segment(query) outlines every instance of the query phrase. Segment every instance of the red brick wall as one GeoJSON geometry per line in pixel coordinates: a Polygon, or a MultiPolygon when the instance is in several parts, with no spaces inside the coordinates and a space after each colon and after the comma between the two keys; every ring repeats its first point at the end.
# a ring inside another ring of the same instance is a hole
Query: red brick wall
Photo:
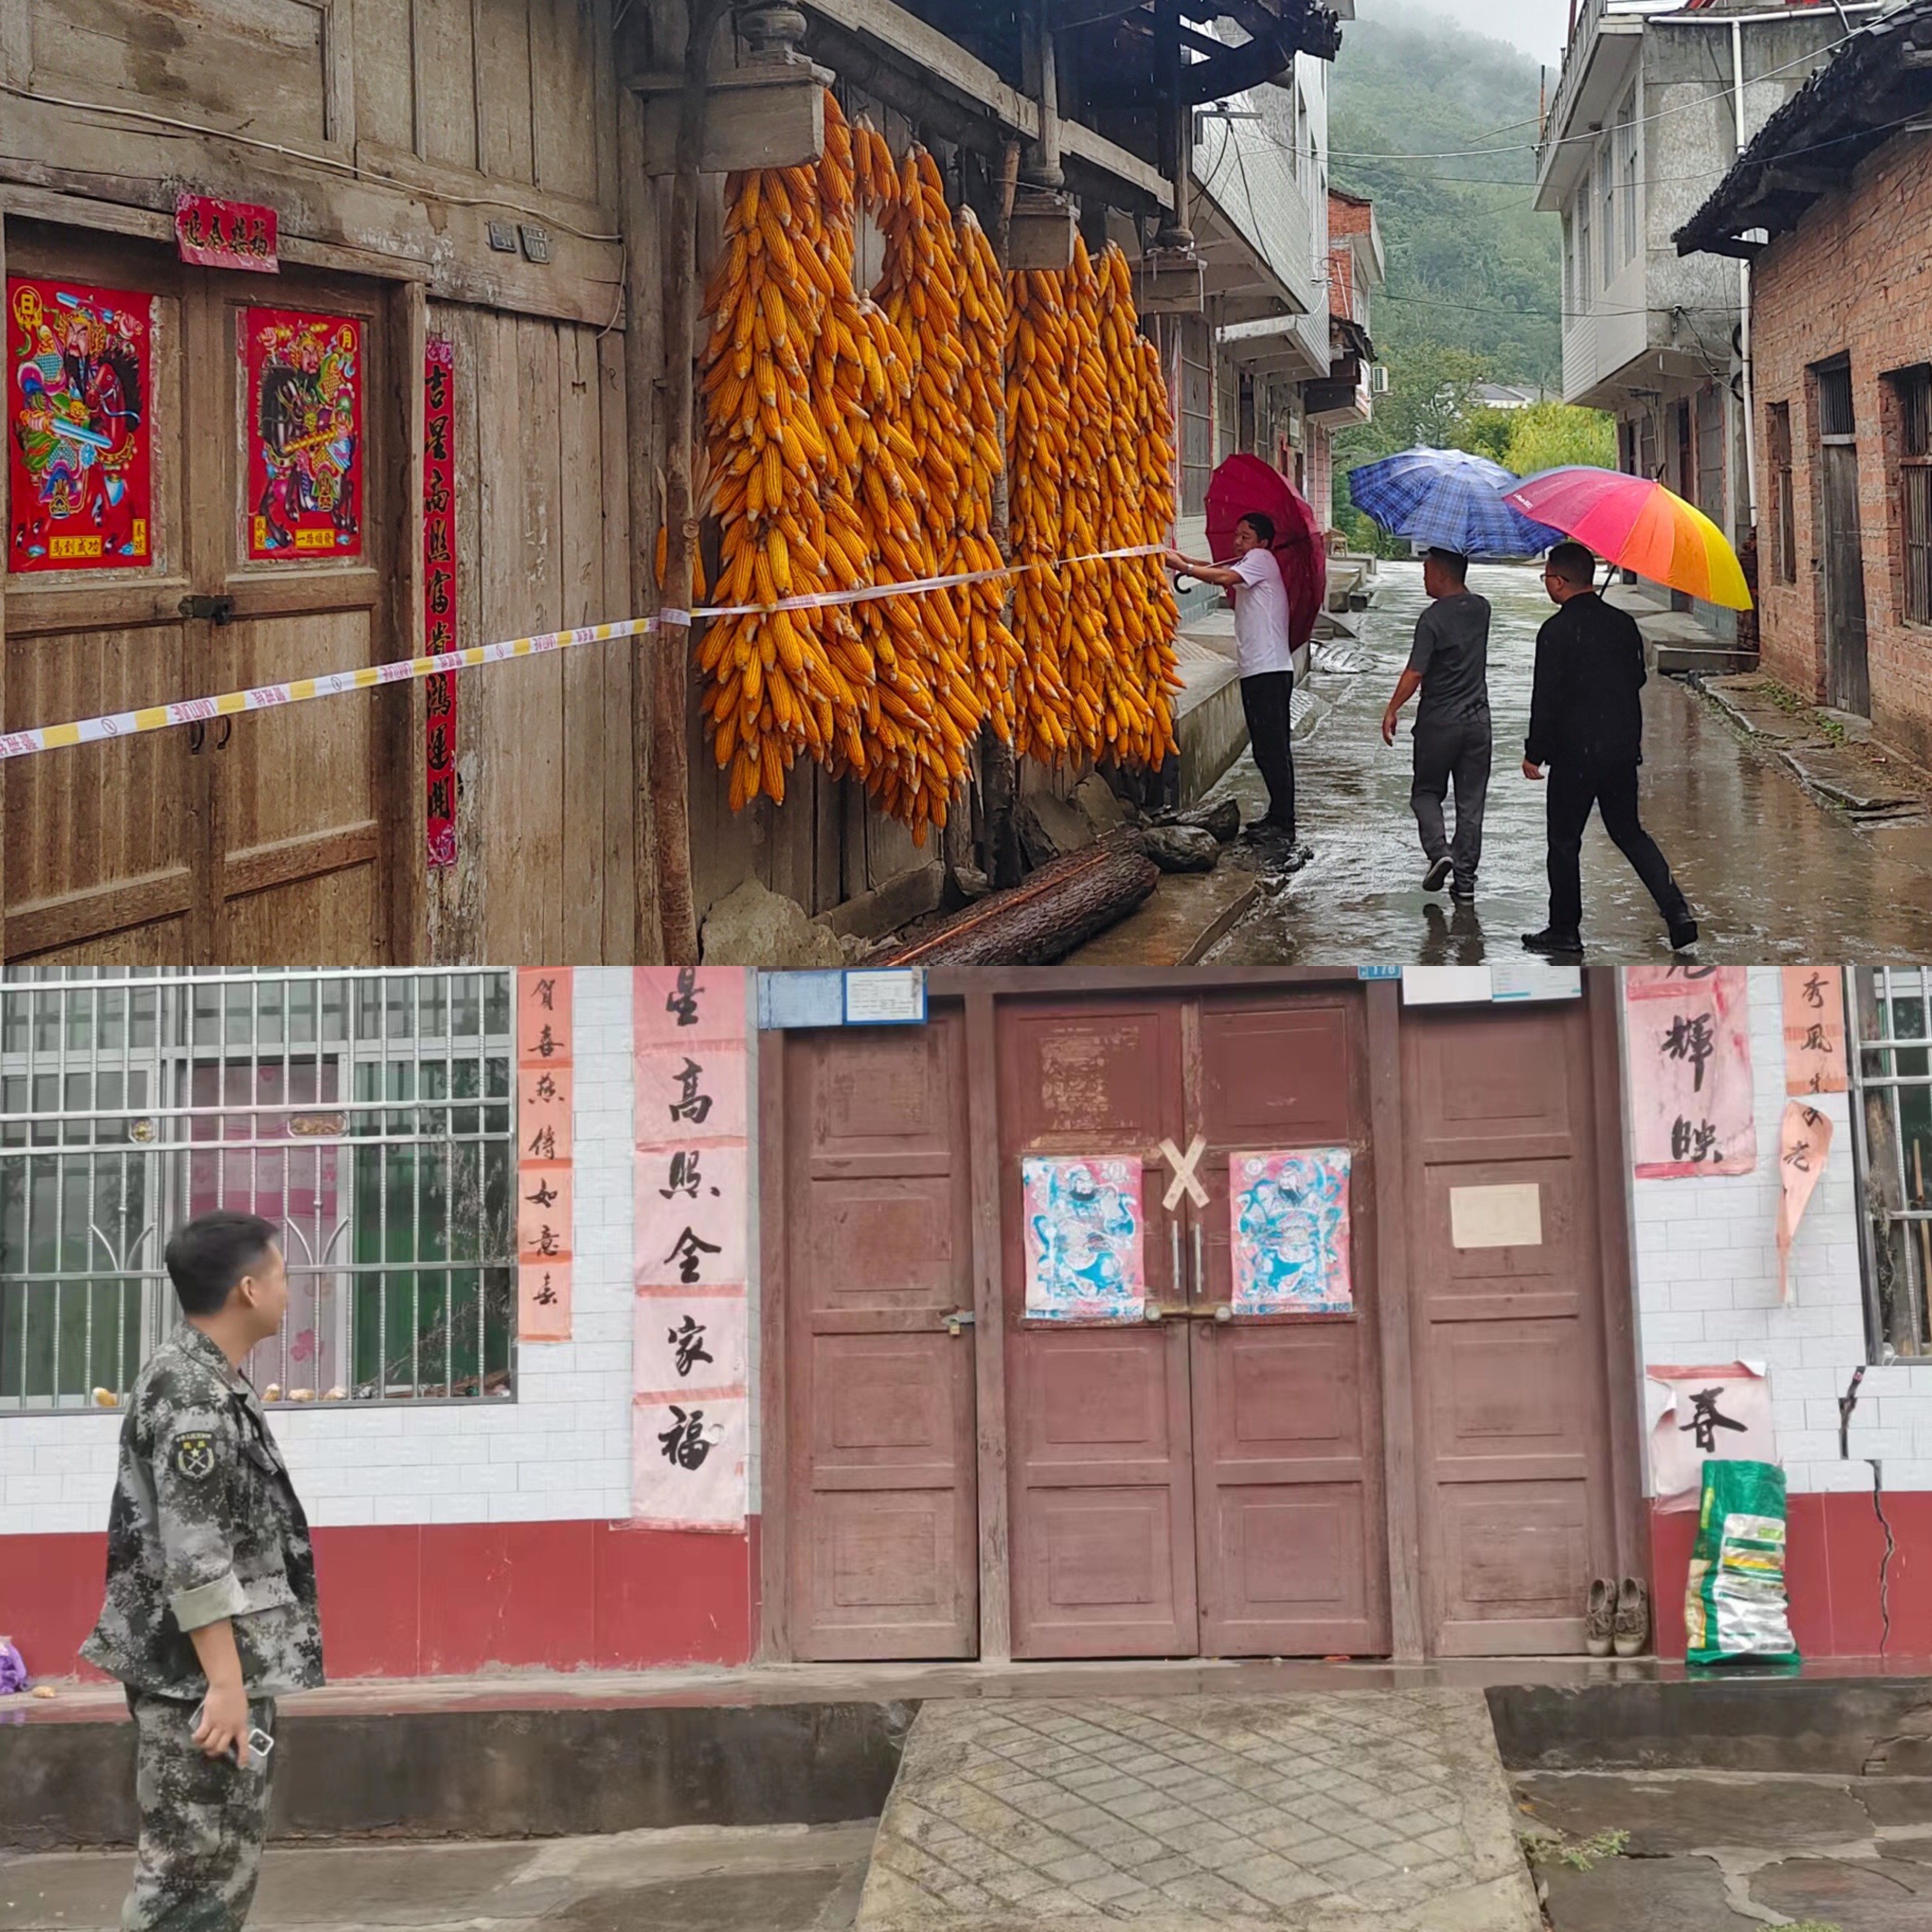
{"type": "Polygon", "coordinates": [[[1754,273],[1753,346],[1760,468],[1761,635],[1764,668],[1815,701],[1825,696],[1822,502],[1816,472],[1816,400],[1807,373],[1811,364],[1849,352],[1856,406],[1873,718],[1878,734],[1922,762],[1932,765],[1932,629],[1905,624],[1895,469],[1898,425],[1886,372],[1932,360],[1932,140],[1922,135],[1894,140],[1858,170],[1850,190],[1816,203],[1795,234],[1780,238],[1759,260],[1754,273]],[[1777,496],[1770,467],[1769,408],[1780,401],[1791,406],[1797,581],[1786,585],[1775,580],[1770,538],[1777,496]]]}

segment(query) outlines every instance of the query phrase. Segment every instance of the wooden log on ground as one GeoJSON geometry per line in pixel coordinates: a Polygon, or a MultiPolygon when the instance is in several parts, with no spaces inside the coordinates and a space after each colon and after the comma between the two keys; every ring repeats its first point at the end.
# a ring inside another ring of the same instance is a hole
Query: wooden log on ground
{"type": "Polygon", "coordinates": [[[1065,856],[1042,868],[1017,887],[992,894],[950,918],[936,930],[870,964],[922,966],[1054,964],[1134,910],[1154,890],[1161,874],[1136,832],[1128,830],[1065,856]]]}

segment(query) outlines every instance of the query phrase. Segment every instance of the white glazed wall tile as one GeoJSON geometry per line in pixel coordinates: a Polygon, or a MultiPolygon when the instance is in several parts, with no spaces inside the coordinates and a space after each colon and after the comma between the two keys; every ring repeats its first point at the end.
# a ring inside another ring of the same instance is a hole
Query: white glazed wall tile
{"type": "MultiPolygon", "coordinates": [[[[573,1264],[574,1339],[567,1343],[520,1347],[518,1399],[444,1406],[280,1410],[272,1419],[313,1522],[320,1527],[372,1523],[626,1518],[629,1512],[632,1198],[632,975],[628,968],[580,968],[575,970],[573,1264]]],[[[104,1527],[112,1478],[119,1416],[92,1412],[0,1420],[0,1534],[96,1532],[104,1527]]]]}
{"type": "Polygon", "coordinates": [[[1777,968],[1750,969],[1750,1011],[1760,1166],[1753,1175],[1633,1181],[1633,1244],[1642,1360],[1647,1363],[1704,1361],[1762,1360],[1770,1372],[1778,1452],[1793,1492],[1868,1490],[1871,1480],[1867,1456],[1882,1459],[1887,1490],[1932,1488],[1932,1364],[1868,1368],[1850,1430],[1849,1463],[1838,1458],[1837,1399],[1868,1354],[1854,1160],[1846,1096],[1821,1096],[1816,1103],[1834,1124],[1830,1162],[1805,1213],[1791,1257],[1792,1303],[1779,1305],[1776,1243],[1778,1133],[1785,1106],[1781,976],[1777,968]]]}

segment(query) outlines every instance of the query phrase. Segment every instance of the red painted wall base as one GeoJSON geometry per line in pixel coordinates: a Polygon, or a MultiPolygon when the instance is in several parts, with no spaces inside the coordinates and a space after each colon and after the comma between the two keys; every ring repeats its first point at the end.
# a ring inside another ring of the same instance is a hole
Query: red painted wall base
{"type": "MultiPolygon", "coordinates": [[[[340,1527],[315,1532],[326,1661],[331,1678],[466,1675],[493,1667],[612,1670],[748,1660],[754,1631],[754,1534],[735,1536],[641,1531],[602,1521],[555,1521],[497,1524],[340,1527]]],[[[95,1674],[78,1665],[76,1653],[100,1608],[105,1538],[83,1534],[0,1537],[0,1632],[12,1636],[36,1677],[95,1674]]]]}
{"type": "MultiPolygon", "coordinates": [[[[1884,1496],[1882,1504],[1896,1545],[1887,1572],[1890,1634],[1884,1633],[1880,1582],[1886,1534],[1868,1492],[1791,1496],[1788,1505],[1786,1580],[1793,1638],[1804,1657],[1876,1658],[1882,1646],[1887,1654],[1922,1657],[1932,1649],[1932,1491],[1903,1492],[1884,1496]]],[[[1684,1596],[1698,1520],[1694,1510],[1666,1514],[1653,1510],[1652,1520],[1653,1615],[1658,1654],[1681,1659],[1685,1649],[1684,1596]]]]}

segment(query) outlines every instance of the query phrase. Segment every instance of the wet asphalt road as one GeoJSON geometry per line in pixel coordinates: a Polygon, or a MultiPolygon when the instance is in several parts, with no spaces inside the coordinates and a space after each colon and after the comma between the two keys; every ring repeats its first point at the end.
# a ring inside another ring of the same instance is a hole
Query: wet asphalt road
{"type": "MultiPolygon", "coordinates": [[[[1299,828],[1313,856],[1301,870],[1281,882],[1208,956],[1214,964],[1362,962],[1466,964],[1525,958],[1520,938],[1546,922],[1544,788],[1520,775],[1537,628],[1552,610],[1533,568],[1474,565],[1469,584],[1493,604],[1488,675],[1496,743],[1478,902],[1461,908],[1420,890],[1424,862],[1408,806],[1412,703],[1393,749],[1381,742],[1379,718],[1406,659],[1424,597],[1419,564],[1383,565],[1375,606],[1354,621],[1372,666],[1358,676],[1317,677],[1316,689],[1331,707],[1296,749],[1299,828]]],[[[1742,737],[1712,704],[1674,679],[1654,676],[1646,688],[1642,819],[1664,849],[1701,923],[1702,959],[1735,963],[1932,960],[1932,873],[1880,851],[1850,820],[1818,804],[1771,753],[1742,737]]],[[[1654,905],[1593,815],[1583,850],[1584,940],[1593,962],[1666,960],[1671,956],[1654,905]]],[[[1211,794],[1236,796],[1246,820],[1265,809],[1265,789],[1246,754],[1211,794]]]]}

